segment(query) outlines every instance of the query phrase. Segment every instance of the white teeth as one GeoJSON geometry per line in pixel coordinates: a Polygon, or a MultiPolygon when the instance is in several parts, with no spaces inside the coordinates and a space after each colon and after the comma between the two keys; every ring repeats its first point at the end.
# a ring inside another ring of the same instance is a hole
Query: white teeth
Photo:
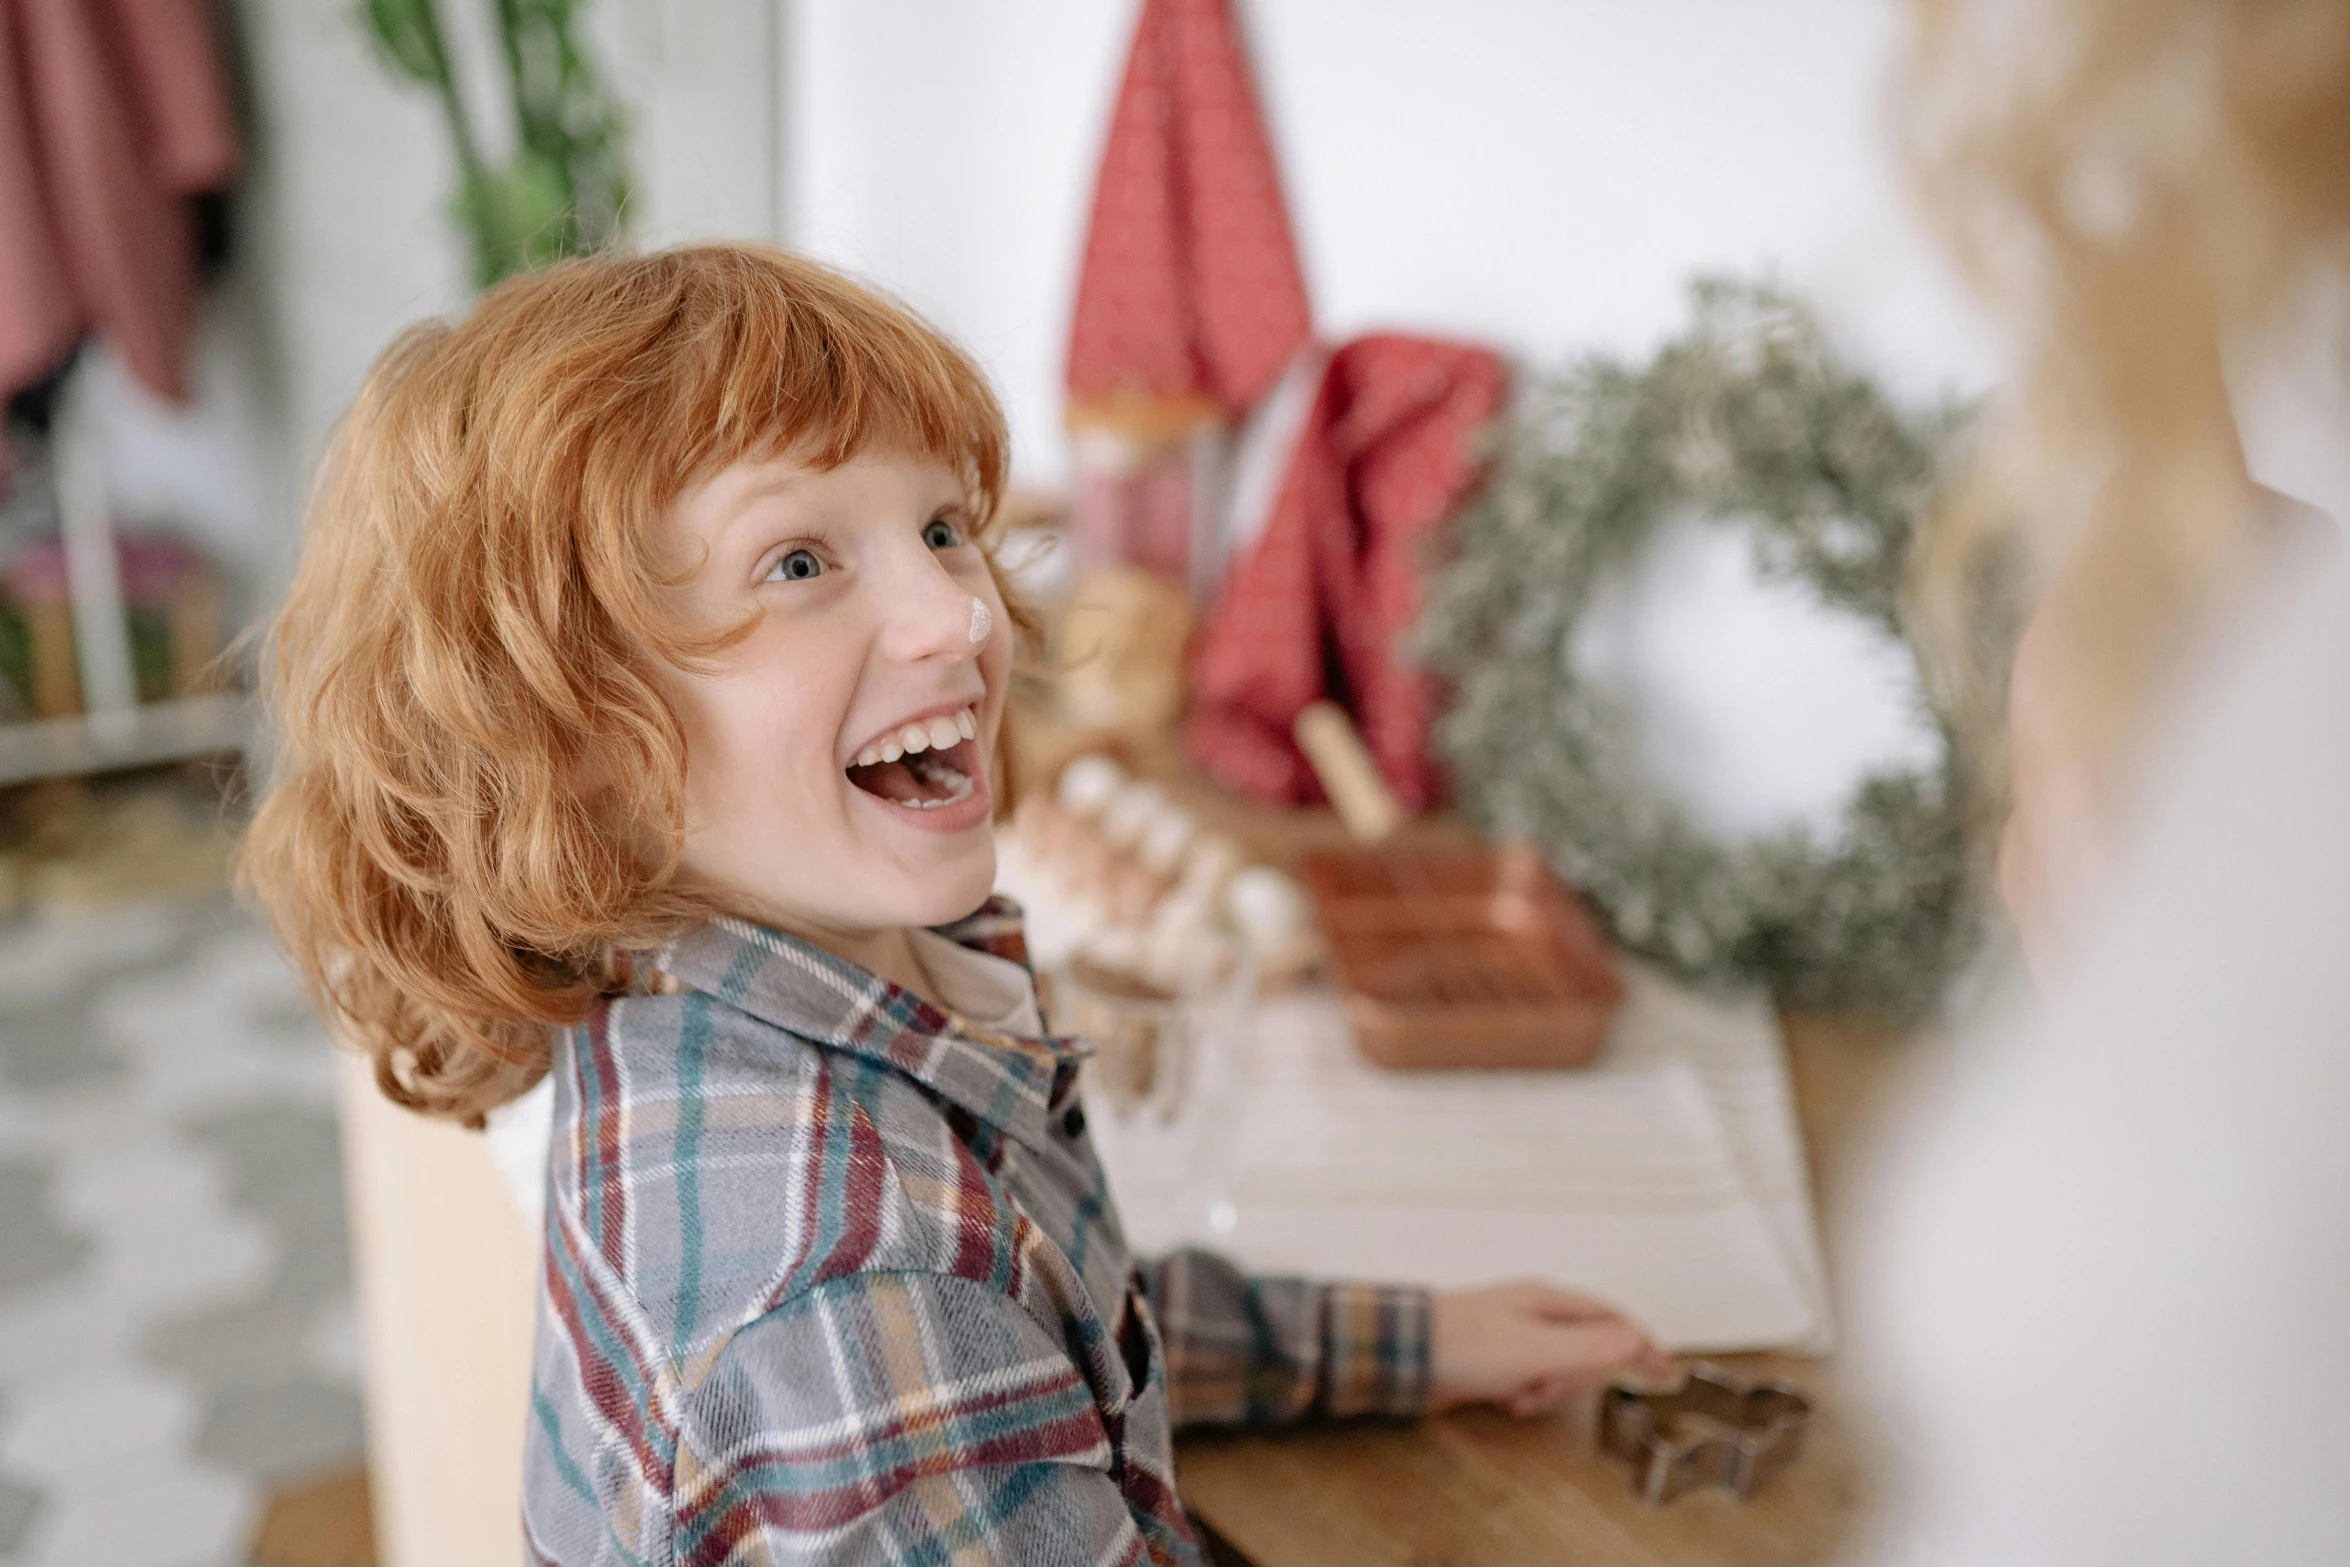
{"type": "Polygon", "coordinates": [[[897,761],[903,756],[950,748],[962,740],[977,738],[976,709],[967,707],[951,715],[910,724],[857,754],[852,765],[865,766],[897,761]]]}
{"type": "Polygon", "coordinates": [[[928,764],[932,782],[946,782],[950,792],[943,798],[932,800],[922,800],[898,803],[917,809],[935,809],[961,802],[974,792],[975,786],[972,779],[957,769],[940,764],[928,764]]]}

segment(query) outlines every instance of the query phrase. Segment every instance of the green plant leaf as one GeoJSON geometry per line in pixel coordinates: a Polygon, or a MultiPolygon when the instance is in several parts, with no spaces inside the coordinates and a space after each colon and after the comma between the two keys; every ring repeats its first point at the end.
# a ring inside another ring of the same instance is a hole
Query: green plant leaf
{"type": "Polygon", "coordinates": [[[474,141],[432,0],[360,0],[359,15],[389,73],[434,90],[447,123],[459,169],[449,209],[469,241],[476,285],[486,288],[513,274],[610,245],[621,236],[629,189],[624,116],[575,36],[578,0],[491,0],[502,38],[519,154],[502,167],[487,162],[474,141]]]}
{"type": "Polygon", "coordinates": [[[429,85],[444,84],[449,74],[447,59],[431,0],[362,0],[361,16],[387,64],[414,82],[429,85]]]}

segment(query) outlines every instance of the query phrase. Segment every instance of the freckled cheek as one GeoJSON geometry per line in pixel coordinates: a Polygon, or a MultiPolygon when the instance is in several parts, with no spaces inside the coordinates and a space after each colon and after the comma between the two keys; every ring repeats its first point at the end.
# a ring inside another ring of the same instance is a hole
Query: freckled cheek
{"type": "Polygon", "coordinates": [[[839,713],[828,686],[818,682],[796,683],[784,673],[763,669],[722,680],[705,689],[699,712],[687,721],[690,800],[699,806],[703,820],[722,833],[759,832],[770,812],[806,807],[825,797],[832,774],[839,713]]]}

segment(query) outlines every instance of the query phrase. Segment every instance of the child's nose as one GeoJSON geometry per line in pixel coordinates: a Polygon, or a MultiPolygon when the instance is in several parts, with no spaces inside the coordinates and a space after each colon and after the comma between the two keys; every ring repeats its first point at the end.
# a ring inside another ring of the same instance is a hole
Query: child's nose
{"type": "Polygon", "coordinates": [[[908,663],[941,657],[957,661],[974,656],[984,639],[971,635],[980,615],[985,613],[985,605],[941,566],[935,556],[926,555],[921,566],[909,571],[906,580],[891,589],[897,604],[885,607],[884,647],[891,657],[908,663]]]}

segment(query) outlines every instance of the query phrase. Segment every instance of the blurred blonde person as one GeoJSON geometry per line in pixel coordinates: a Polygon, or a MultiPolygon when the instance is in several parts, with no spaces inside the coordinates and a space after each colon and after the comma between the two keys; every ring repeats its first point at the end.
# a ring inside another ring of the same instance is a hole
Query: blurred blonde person
{"type": "MultiPolygon", "coordinates": [[[[2324,525],[2278,525],[2294,508],[2259,486],[2244,453],[2272,445],[2245,392],[2279,344],[2322,351],[2337,387],[2297,398],[2333,422],[2312,472],[2350,443],[2349,341],[2319,321],[2343,300],[2350,219],[2350,5],[2333,0],[1918,0],[1901,117],[1927,208],[1972,280],[2017,330],[2024,361],[2007,433],[1919,559],[1918,610],[1948,648],[1979,653],[1982,586],[2019,564],[2034,596],[2005,704],[1976,700],[2013,764],[1997,880],[2016,917],[2038,993],[1968,1035],[1895,1143],[1866,1273],[1901,1481],[1867,1560],[1904,1563],[2350,1563],[2350,816],[2350,587],[2324,525]]],[[[1992,662],[1950,659],[1952,694],[1979,696],[1992,662]]]]}

